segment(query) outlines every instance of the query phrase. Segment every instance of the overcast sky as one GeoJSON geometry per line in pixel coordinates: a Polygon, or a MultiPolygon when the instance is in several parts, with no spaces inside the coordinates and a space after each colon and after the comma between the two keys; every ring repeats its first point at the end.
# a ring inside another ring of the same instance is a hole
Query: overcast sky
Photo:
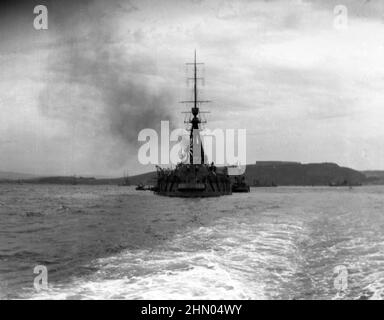
{"type": "Polygon", "coordinates": [[[127,170],[132,174],[149,170],[137,162],[138,132],[145,128],[159,129],[161,120],[170,120],[172,127],[182,127],[184,106],[178,103],[185,95],[185,62],[191,61],[196,47],[199,60],[206,63],[204,96],[213,101],[209,106],[208,128],[245,128],[247,132],[247,163],[253,163],[257,160],[285,160],[305,162],[334,162],[357,169],[384,169],[384,2],[379,0],[309,1],[300,0],[262,1],[184,0],[120,1],[55,1],[22,2],[16,6],[10,2],[2,4],[0,22],[0,170],[42,174],[122,175],[127,170]],[[49,11],[48,30],[37,31],[33,27],[33,6],[38,3],[46,4],[49,11]],[[334,26],[334,6],[342,3],[348,8],[348,27],[340,30],[334,26]]]}

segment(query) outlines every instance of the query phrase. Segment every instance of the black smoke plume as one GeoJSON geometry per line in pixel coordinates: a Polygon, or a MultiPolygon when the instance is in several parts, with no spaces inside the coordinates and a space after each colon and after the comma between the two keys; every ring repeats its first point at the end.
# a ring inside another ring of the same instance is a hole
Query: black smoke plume
{"type": "MultiPolygon", "coordinates": [[[[84,127],[94,131],[96,135],[112,135],[118,146],[124,148],[137,145],[137,138],[139,131],[145,128],[152,128],[159,131],[161,120],[172,120],[172,115],[170,105],[173,101],[171,92],[164,88],[162,76],[158,73],[156,61],[152,59],[141,50],[139,55],[135,48],[140,47],[141,38],[140,33],[134,30],[126,30],[125,36],[117,39],[115,32],[119,29],[111,19],[103,20],[103,11],[89,10],[89,4],[86,10],[80,10],[79,14],[73,13],[67,21],[63,21],[62,15],[58,20],[61,25],[60,29],[56,28],[55,42],[50,49],[52,52],[49,56],[46,84],[39,96],[40,107],[43,114],[69,123],[75,122],[84,127]]],[[[132,11],[138,10],[132,7],[132,11]]],[[[57,7],[56,16],[59,11],[57,7]]]]}

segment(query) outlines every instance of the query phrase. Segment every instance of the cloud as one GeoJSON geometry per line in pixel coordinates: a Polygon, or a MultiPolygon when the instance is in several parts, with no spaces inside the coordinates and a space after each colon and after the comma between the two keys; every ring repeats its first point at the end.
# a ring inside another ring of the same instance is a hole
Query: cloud
{"type": "MultiPolygon", "coordinates": [[[[179,112],[184,108],[176,103],[183,98],[185,84],[183,63],[191,60],[194,49],[198,49],[198,58],[206,62],[204,98],[214,101],[207,108],[212,112],[208,119],[210,128],[246,128],[248,132],[248,150],[249,162],[262,158],[305,161],[333,161],[345,165],[362,167],[363,160],[358,138],[364,136],[364,153],[371,156],[369,163],[374,169],[383,166],[380,154],[374,151],[384,131],[378,120],[382,119],[384,48],[380,35],[384,28],[379,18],[383,11],[378,3],[372,0],[363,15],[359,15],[360,1],[346,1],[350,16],[348,29],[340,32],[333,27],[333,1],[237,1],[231,10],[225,1],[157,1],[124,1],[88,1],[81,4],[51,1],[50,27],[46,33],[35,33],[21,25],[14,32],[7,30],[7,43],[0,46],[0,84],[3,121],[2,135],[7,139],[12,133],[17,135],[17,147],[1,146],[1,151],[20,156],[27,148],[22,141],[37,145],[31,155],[43,170],[47,165],[45,154],[50,153],[50,170],[103,173],[115,172],[128,165],[139,171],[143,169],[137,164],[137,134],[143,128],[159,128],[160,120],[172,120],[173,126],[183,126],[179,112]]],[[[15,164],[3,158],[3,163],[15,164]]],[[[18,166],[22,167],[23,160],[18,160],[18,166]]]]}

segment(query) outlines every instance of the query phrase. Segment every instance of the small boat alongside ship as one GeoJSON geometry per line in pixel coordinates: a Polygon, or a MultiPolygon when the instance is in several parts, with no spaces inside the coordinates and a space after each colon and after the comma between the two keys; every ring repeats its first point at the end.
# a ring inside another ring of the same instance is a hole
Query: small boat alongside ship
{"type": "Polygon", "coordinates": [[[144,184],[142,184],[140,183],[135,189],[135,190],[140,191],[145,191],[146,190],[144,184]]]}
{"type": "Polygon", "coordinates": [[[240,176],[235,176],[234,178],[235,182],[232,185],[232,192],[245,193],[251,192],[250,191],[250,186],[246,183],[244,174],[240,176]]]}

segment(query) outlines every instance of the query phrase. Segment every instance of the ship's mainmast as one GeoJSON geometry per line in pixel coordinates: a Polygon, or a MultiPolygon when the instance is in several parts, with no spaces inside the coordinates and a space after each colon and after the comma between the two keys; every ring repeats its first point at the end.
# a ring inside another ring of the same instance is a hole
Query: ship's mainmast
{"type": "Polygon", "coordinates": [[[193,117],[188,120],[187,123],[191,124],[190,133],[190,164],[204,164],[204,151],[200,134],[200,125],[203,121],[201,119],[199,115],[202,112],[199,110],[199,106],[201,103],[210,102],[208,101],[198,100],[198,91],[197,84],[198,80],[203,80],[204,78],[197,76],[197,65],[203,65],[203,63],[197,63],[196,58],[196,50],[195,50],[193,63],[186,63],[193,66],[193,78],[188,78],[188,80],[193,80],[193,94],[194,98],[193,101],[181,101],[184,103],[194,103],[191,109],[191,113],[193,117]],[[199,153],[194,155],[194,152],[199,153]]]}

